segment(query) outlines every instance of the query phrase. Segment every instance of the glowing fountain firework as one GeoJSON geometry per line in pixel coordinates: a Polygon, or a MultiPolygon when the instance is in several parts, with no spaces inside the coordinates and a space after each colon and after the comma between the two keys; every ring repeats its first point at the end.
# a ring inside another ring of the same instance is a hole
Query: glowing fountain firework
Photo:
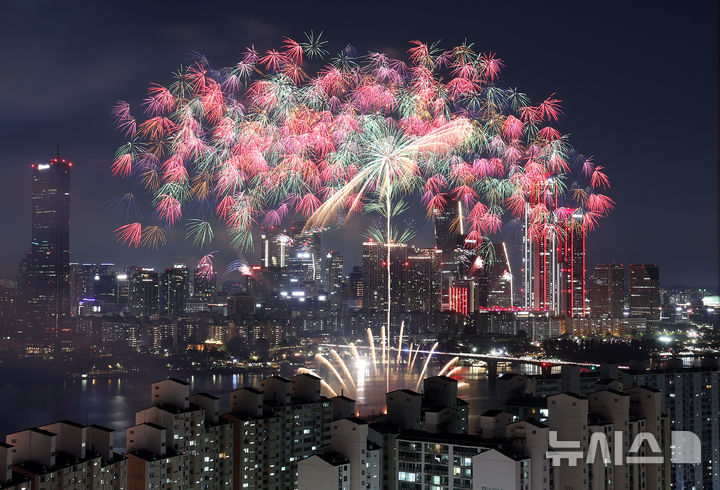
{"type": "Polygon", "coordinates": [[[323,386],[329,395],[334,396],[341,393],[354,398],[362,405],[378,408],[384,405],[384,394],[389,390],[406,388],[416,390],[420,388],[423,379],[430,375],[444,375],[449,376],[457,372],[459,357],[455,357],[438,370],[430,369],[438,343],[431,346],[429,350],[421,350],[420,344],[414,348],[412,343],[406,350],[402,348],[404,321],[401,326],[397,347],[386,344],[386,356],[378,355],[372,330],[367,328],[367,345],[361,347],[366,351],[364,356],[359,353],[358,346],[353,343],[343,347],[332,348],[328,351],[329,356],[323,353],[315,354],[317,369],[300,368],[297,372],[314,374],[324,379],[323,386]],[[416,366],[416,362],[420,354],[425,354],[424,360],[416,366]],[[388,380],[392,380],[392,386],[387,386],[388,380]],[[323,371],[328,376],[320,376],[323,371]]]}

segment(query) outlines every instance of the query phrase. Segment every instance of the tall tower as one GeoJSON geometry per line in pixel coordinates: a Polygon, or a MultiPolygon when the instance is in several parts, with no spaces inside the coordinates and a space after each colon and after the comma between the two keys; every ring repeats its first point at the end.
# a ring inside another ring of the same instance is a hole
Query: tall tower
{"type": "Polygon", "coordinates": [[[585,260],[585,234],[581,228],[582,214],[578,212],[568,220],[563,232],[558,241],[558,254],[561,272],[560,277],[561,284],[560,299],[560,312],[569,317],[584,317],[588,313],[586,305],[585,260]]]}
{"type": "Polygon", "coordinates": [[[421,311],[426,312],[441,311],[441,293],[440,289],[441,275],[441,252],[437,249],[412,249],[407,258],[407,311],[421,311]]]}
{"type": "Polygon", "coordinates": [[[370,310],[379,310],[383,301],[383,280],[382,265],[385,250],[381,243],[370,240],[363,243],[362,283],[363,285],[363,309],[370,310]]]}
{"type": "Polygon", "coordinates": [[[526,203],[526,215],[523,232],[523,306],[529,310],[544,310],[558,315],[561,309],[561,295],[562,283],[561,276],[565,271],[565,264],[561,263],[565,257],[563,253],[566,245],[564,233],[560,232],[566,228],[557,224],[553,216],[547,217],[545,222],[533,224],[529,222],[530,205],[526,203]]]}
{"type": "Polygon", "coordinates": [[[185,313],[186,300],[189,295],[189,271],[185,264],[174,264],[172,268],[167,268],[164,273],[159,276],[159,291],[158,295],[159,307],[159,312],[164,315],[174,316],[178,316],[185,313]]]}
{"type": "MultiPolygon", "coordinates": [[[[363,243],[363,265],[362,272],[363,294],[363,309],[381,311],[387,308],[387,247],[383,244],[370,240],[363,243]]],[[[406,308],[407,294],[405,290],[407,277],[406,272],[408,265],[408,247],[404,244],[391,244],[390,256],[391,260],[390,268],[391,282],[391,308],[395,311],[406,308]]]]}
{"type": "Polygon", "coordinates": [[[296,250],[300,249],[304,252],[309,253],[312,264],[312,276],[309,280],[322,281],[321,230],[319,229],[309,230],[305,230],[306,221],[293,221],[291,225],[292,236],[296,250]]]}
{"type": "Polygon", "coordinates": [[[343,258],[337,251],[331,251],[326,254],[325,272],[325,276],[324,280],[325,284],[325,289],[329,296],[332,304],[339,304],[341,294],[343,285],[343,258]]]}
{"type": "Polygon", "coordinates": [[[57,335],[60,325],[70,314],[70,243],[69,239],[70,219],[70,178],[72,163],[58,156],[46,163],[32,164],[32,187],[31,242],[29,260],[24,280],[26,311],[31,334],[40,335],[44,332],[53,337],[57,335]]]}
{"type": "Polygon", "coordinates": [[[159,284],[159,275],[153,269],[143,268],[133,268],[130,278],[130,311],[134,316],[146,318],[158,314],[159,284]]]}
{"type": "Polygon", "coordinates": [[[478,268],[478,306],[485,307],[495,307],[508,308],[513,306],[513,283],[512,272],[509,261],[506,247],[504,242],[493,243],[493,256],[489,257],[484,260],[480,257],[476,258],[473,268],[478,268]]]}
{"type": "Polygon", "coordinates": [[[453,282],[462,279],[461,269],[462,265],[460,249],[464,246],[464,220],[461,202],[448,197],[447,203],[443,211],[435,210],[434,217],[436,248],[442,252],[441,259],[441,304],[443,309],[448,309],[450,304],[450,292],[453,282]]]}

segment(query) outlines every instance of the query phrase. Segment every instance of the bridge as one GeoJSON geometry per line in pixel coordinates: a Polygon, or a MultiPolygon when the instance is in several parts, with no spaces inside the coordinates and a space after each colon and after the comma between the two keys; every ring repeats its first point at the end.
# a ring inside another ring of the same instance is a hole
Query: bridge
{"type": "MultiPolygon", "coordinates": [[[[458,357],[462,359],[471,359],[487,363],[486,364],[489,376],[497,376],[497,366],[501,363],[516,363],[532,365],[540,367],[544,375],[550,374],[553,367],[567,365],[577,366],[589,368],[597,368],[601,364],[565,361],[557,359],[542,359],[526,356],[516,357],[504,355],[496,355],[484,353],[470,352],[446,352],[434,350],[432,356],[447,357],[458,357]]],[[[350,347],[345,344],[335,344],[325,343],[319,345],[320,347],[337,350],[341,349],[346,350],[350,347]]],[[[372,347],[365,345],[356,345],[357,350],[367,350],[372,347]]],[[[431,350],[419,350],[418,352],[424,354],[430,354],[431,350]]],[[[397,347],[389,347],[389,351],[397,353],[397,347]]],[[[408,353],[408,348],[403,350],[408,353]]],[[[381,349],[376,347],[377,352],[381,349]]]]}

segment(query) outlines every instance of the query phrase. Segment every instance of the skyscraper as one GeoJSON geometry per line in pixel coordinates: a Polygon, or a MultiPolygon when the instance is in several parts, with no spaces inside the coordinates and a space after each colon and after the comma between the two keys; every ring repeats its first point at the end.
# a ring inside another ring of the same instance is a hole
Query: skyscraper
{"type": "Polygon", "coordinates": [[[325,275],[325,289],[329,296],[332,304],[339,304],[343,286],[343,258],[337,251],[331,251],[326,254],[325,275]]]}
{"type": "Polygon", "coordinates": [[[158,274],[151,269],[143,268],[133,268],[130,278],[130,309],[133,315],[140,317],[147,317],[157,315],[158,311],[158,305],[159,285],[158,274]]]}
{"type": "Polygon", "coordinates": [[[412,311],[422,311],[426,312],[439,311],[441,307],[441,292],[440,288],[441,274],[441,252],[437,249],[432,248],[428,249],[415,249],[407,256],[407,279],[406,288],[408,297],[407,302],[407,310],[412,311]]]}
{"type": "MultiPolygon", "coordinates": [[[[523,303],[526,309],[549,311],[554,314],[562,314],[569,317],[584,317],[587,313],[586,305],[585,262],[586,237],[582,228],[583,214],[578,210],[566,217],[563,222],[558,222],[554,215],[540,225],[531,223],[529,216],[529,205],[527,205],[523,241],[523,285],[522,289],[523,303]]],[[[547,183],[551,190],[554,185],[553,181],[547,183]]]]}
{"type": "Polygon", "coordinates": [[[313,275],[309,280],[322,281],[321,254],[322,249],[321,244],[321,229],[305,230],[305,221],[293,221],[291,225],[292,236],[295,247],[295,251],[301,251],[308,254],[313,265],[312,269],[313,275]]]}
{"type": "MultiPolygon", "coordinates": [[[[387,249],[385,245],[371,240],[363,243],[363,266],[362,270],[363,296],[363,308],[371,310],[384,310],[387,306],[387,249]]],[[[391,244],[391,262],[390,266],[391,284],[391,296],[392,309],[405,308],[407,296],[405,283],[406,279],[407,259],[407,244],[391,244]]]]}
{"type": "Polygon", "coordinates": [[[483,307],[497,307],[508,308],[513,306],[513,284],[512,273],[505,244],[502,242],[498,243],[493,243],[493,252],[491,257],[476,257],[472,269],[477,269],[478,281],[478,306],[483,307]]]}
{"type": "Polygon", "coordinates": [[[464,244],[464,228],[462,208],[462,204],[450,197],[443,211],[435,210],[434,217],[436,248],[442,252],[441,261],[441,302],[442,308],[449,309],[450,299],[450,290],[454,281],[462,279],[460,271],[462,264],[460,250],[464,244]]]}
{"type": "Polygon", "coordinates": [[[642,316],[647,318],[652,321],[658,321],[660,316],[661,303],[660,298],[660,291],[659,270],[657,265],[653,264],[630,264],[629,289],[629,304],[631,316],[642,316]]]}
{"type": "Polygon", "coordinates": [[[588,291],[589,312],[592,317],[596,317],[607,316],[613,318],[618,318],[622,317],[624,299],[625,281],[624,276],[625,272],[623,264],[597,264],[589,280],[588,291]]]}
{"type": "Polygon", "coordinates": [[[215,292],[215,285],[214,280],[201,273],[200,269],[195,268],[193,276],[193,292],[192,294],[194,299],[205,302],[210,302],[214,298],[215,292]]]}
{"type": "Polygon", "coordinates": [[[264,268],[273,267],[285,267],[288,255],[294,241],[286,233],[274,233],[269,231],[261,235],[262,243],[261,258],[261,262],[264,268]]]}
{"type": "Polygon", "coordinates": [[[175,316],[184,314],[186,301],[189,295],[189,271],[185,264],[174,264],[172,268],[166,269],[164,273],[160,276],[159,290],[159,303],[160,313],[164,315],[175,316]]]}
{"type": "Polygon", "coordinates": [[[70,313],[70,287],[69,283],[70,269],[69,231],[70,227],[70,173],[73,164],[58,155],[47,163],[32,164],[32,203],[31,226],[31,246],[23,281],[25,309],[31,333],[37,335],[44,331],[57,333],[58,326],[70,313]]]}
{"type": "Polygon", "coordinates": [[[558,254],[560,263],[561,275],[560,312],[569,317],[586,317],[585,253],[585,235],[578,225],[582,220],[583,215],[573,216],[575,223],[570,220],[563,234],[559,239],[558,254]]]}

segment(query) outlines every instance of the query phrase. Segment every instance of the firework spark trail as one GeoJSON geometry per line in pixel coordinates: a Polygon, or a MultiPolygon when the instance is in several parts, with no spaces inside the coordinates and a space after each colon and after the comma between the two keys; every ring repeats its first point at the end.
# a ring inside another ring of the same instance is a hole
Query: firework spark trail
{"type": "Polygon", "coordinates": [[[461,366],[457,366],[455,367],[447,373],[446,374],[447,377],[450,377],[457,372],[459,372],[462,368],[461,366]]]}
{"type": "Polygon", "coordinates": [[[404,321],[405,320],[401,321],[400,331],[398,345],[398,349],[396,361],[397,365],[400,366],[402,349],[402,345],[404,326],[404,321]]]}
{"type": "Polygon", "coordinates": [[[342,385],[344,390],[349,393],[350,391],[347,386],[345,382],[336,369],[323,355],[319,353],[315,355],[315,359],[318,360],[329,369],[341,385],[342,385]]]}
{"type": "Polygon", "coordinates": [[[377,367],[377,361],[373,334],[371,328],[367,328],[367,335],[369,344],[371,349],[372,361],[373,366],[375,375],[377,376],[378,372],[377,367]]]}
{"type": "Polygon", "coordinates": [[[381,329],[381,365],[385,367],[386,353],[386,342],[385,327],[384,325],[381,329]]]}
{"type": "Polygon", "coordinates": [[[437,376],[441,376],[456,363],[459,361],[459,357],[455,357],[449,361],[440,371],[437,375],[437,376]]]}
{"type": "Polygon", "coordinates": [[[349,345],[357,366],[359,366],[360,365],[362,361],[356,346],[355,347],[354,343],[350,343],[349,345]]]}
{"type": "Polygon", "coordinates": [[[407,373],[412,356],[413,349],[414,345],[415,344],[411,341],[408,351],[408,354],[406,362],[406,371],[407,373]]]}
{"type": "Polygon", "coordinates": [[[347,380],[351,383],[353,391],[354,393],[357,389],[356,384],[351,373],[350,372],[345,362],[341,356],[333,349],[331,349],[330,353],[335,360],[340,366],[347,380]]]}
{"type": "Polygon", "coordinates": [[[419,390],[420,385],[423,380],[432,357],[435,350],[439,344],[437,341],[432,347],[426,359],[422,370],[415,387],[415,391],[419,390]]]}
{"type": "Polygon", "coordinates": [[[309,369],[305,368],[298,368],[297,373],[300,374],[309,374],[316,377],[320,379],[322,387],[327,389],[333,397],[338,396],[336,392],[332,388],[322,377],[315,372],[309,369]]]}
{"type": "Polygon", "coordinates": [[[415,363],[418,356],[421,345],[418,344],[415,351],[414,355],[413,355],[408,368],[408,372],[412,372],[415,363]]]}

